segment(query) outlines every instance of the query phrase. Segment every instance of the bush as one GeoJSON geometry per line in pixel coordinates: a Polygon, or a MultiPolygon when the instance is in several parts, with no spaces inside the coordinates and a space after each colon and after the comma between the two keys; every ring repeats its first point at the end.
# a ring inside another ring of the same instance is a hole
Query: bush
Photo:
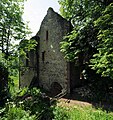
{"type": "Polygon", "coordinates": [[[54,120],[69,120],[69,116],[70,118],[69,114],[68,109],[61,107],[55,107],[54,112],[53,110],[54,116],[54,120]]]}
{"type": "Polygon", "coordinates": [[[5,105],[7,106],[3,109],[5,110],[1,112],[4,112],[3,117],[1,117],[1,120],[36,120],[36,116],[34,115],[30,115],[30,111],[26,111],[21,108],[23,107],[19,107],[13,102],[9,102],[5,105]]]}
{"type": "Polygon", "coordinates": [[[36,115],[38,119],[42,120],[45,119],[43,120],[48,120],[53,118],[53,112],[52,114],[53,109],[52,105],[51,107],[49,96],[48,98],[45,93],[41,93],[41,92],[40,90],[36,88],[31,88],[33,89],[28,90],[27,95],[28,95],[23,101],[23,105],[25,110],[27,110],[31,111],[32,116],[34,114],[36,115]]]}
{"type": "Polygon", "coordinates": [[[43,92],[42,94],[40,90],[36,88],[31,88],[33,89],[24,89],[19,92],[18,96],[15,97],[17,98],[10,99],[10,101],[6,103],[5,108],[3,108],[0,110],[0,114],[2,117],[0,119],[3,120],[52,120],[53,116],[53,109],[54,107],[50,105],[50,100],[43,92]]]}

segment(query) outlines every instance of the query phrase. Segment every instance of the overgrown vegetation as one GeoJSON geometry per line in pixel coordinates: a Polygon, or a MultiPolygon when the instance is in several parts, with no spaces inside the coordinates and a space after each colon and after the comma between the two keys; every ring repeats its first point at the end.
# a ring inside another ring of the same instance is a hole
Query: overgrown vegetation
{"type": "Polygon", "coordinates": [[[65,107],[65,104],[64,107],[57,106],[56,104],[51,104],[50,99],[43,93],[38,89],[37,88],[27,89],[29,88],[24,88],[24,89],[19,91],[16,96],[11,99],[9,99],[6,103],[4,107],[0,108],[0,119],[3,120],[40,120],[101,120],[111,120],[113,119],[113,115],[112,111],[111,113],[101,109],[97,109],[90,107],[81,107],[77,105],[76,105],[72,107],[65,107]]]}
{"type": "Polygon", "coordinates": [[[12,97],[11,99],[7,99],[7,103],[6,101],[4,108],[3,106],[0,111],[1,119],[2,120],[15,120],[13,119],[20,120],[51,120],[53,118],[53,114],[54,104],[51,104],[50,101],[49,97],[48,97],[38,89],[36,88],[34,88],[30,89],[26,88],[22,90],[21,89],[18,93],[17,91],[17,95],[12,97]]]}
{"type": "Polygon", "coordinates": [[[108,113],[105,111],[100,110],[102,109],[96,109],[89,107],[80,107],[76,106],[71,108],[60,107],[56,107],[54,112],[55,118],[54,120],[111,120],[113,119],[113,115],[112,113],[108,113]]]}
{"type": "Polygon", "coordinates": [[[0,114],[4,116],[0,119],[5,119],[11,120],[16,119],[20,120],[21,119],[27,119],[27,118],[32,119],[32,117],[30,118],[30,114],[29,111],[25,111],[20,105],[18,106],[15,102],[19,88],[18,84],[19,68],[19,64],[20,66],[19,60],[19,56],[26,56],[26,51],[28,51],[36,46],[36,42],[33,41],[35,40],[28,40],[28,37],[30,34],[31,33],[25,21],[24,22],[22,18],[24,7],[24,0],[1,0],[0,3],[0,107],[3,107],[1,110],[0,114]],[[25,44],[21,44],[21,47],[20,45],[20,41],[25,44]]]}
{"type": "MultiPolygon", "coordinates": [[[[1,85],[0,83],[0,88],[3,88],[3,84],[8,93],[11,94],[15,94],[14,89],[15,89],[16,91],[17,87],[14,88],[15,84],[16,82],[16,86],[18,86],[18,82],[17,82],[19,74],[19,67],[20,65],[19,60],[19,56],[22,57],[22,56],[26,57],[26,52],[29,51],[31,50],[29,49],[34,49],[37,43],[36,41],[32,40],[28,40],[28,37],[30,34],[31,33],[25,21],[24,22],[22,18],[24,7],[24,0],[1,0],[0,5],[0,74],[0,79],[1,85]],[[21,40],[21,44],[20,46],[20,42],[21,40]],[[14,93],[12,93],[13,91],[14,93]],[[8,85],[5,85],[6,84],[8,85]]],[[[4,90],[0,89],[0,93],[2,93],[2,91],[4,90]]],[[[2,100],[1,98],[0,100],[2,100]]]]}
{"type": "Polygon", "coordinates": [[[8,97],[8,72],[6,68],[5,69],[5,65],[4,67],[3,65],[0,61],[0,106],[3,106],[5,103],[8,97]]]}
{"type": "Polygon", "coordinates": [[[66,19],[70,20],[73,26],[73,29],[71,33],[65,37],[63,42],[61,42],[61,51],[65,54],[65,58],[70,61],[74,61],[79,60],[79,63],[82,67],[83,65],[86,66],[82,69],[86,69],[89,66],[98,73],[105,77],[109,77],[112,79],[113,68],[113,64],[112,57],[113,57],[112,42],[113,34],[112,36],[113,30],[113,24],[112,26],[113,19],[112,21],[113,13],[113,4],[111,0],[63,0],[59,0],[59,2],[61,6],[61,13],[66,19]]]}
{"type": "Polygon", "coordinates": [[[98,19],[94,21],[94,25],[95,27],[98,31],[97,37],[99,44],[98,43],[97,48],[98,52],[95,54],[94,54],[92,59],[91,60],[92,65],[91,65],[93,69],[97,70],[97,73],[101,73],[102,76],[109,76],[112,80],[113,78],[113,49],[112,45],[113,39],[113,23],[112,25],[113,21],[112,19],[113,15],[113,3],[109,4],[111,5],[106,6],[106,8],[100,13],[102,14],[98,19]]]}
{"type": "MultiPolygon", "coordinates": [[[[0,119],[3,120],[101,120],[113,120],[113,116],[112,113],[108,113],[99,109],[76,107],[70,108],[60,107],[55,104],[52,104],[50,98],[48,97],[38,89],[36,88],[29,89],[29,88],[22,89],[22,90],[18,88],[18,83],[19,57],[26,57],[27,52],[31,50],[31,49],[35,49],[37,42],[33,40],[27,40],[27,36],[31,33],[30,32],[27,25],[22,19],[23,12],[24,8],[24,0],[1,0],[0,3],[0,119]],[[18,41],[22,43],[16,44],[14,43],[18,41]]],[[[82,68],[81,72],[85,71],[84,76],[88,81],[92,81],[92,84],[88,84],[93,93],[91,99],[98,101],[104,100],[106,95],[106,100],[110,99],[110,104],[112,101],[112,95],[104,93],[106,92],[108,93],[113,92],[113,81],[112,83],[113,75],[113,59],[112,61],[113,55],[112,41],[113,27],[113,3],[109,0],[75,0],[59,0],[61,7],[61,12],[62,16],[71,21],[73,28],[72,32],[67,36],[66,36],[61,44],[61,51],[65,54],[65,58],[70,61],[74,61],[79,60],[79,64],[82,68]],[[93,74],[95,71],[102,75],[93,74]],[[100,77],[104,75],[104,78],[100,77]]],[[[87,97],[91,96],[89,92],[87,97]]]]}
{"type": "Polygon", "coordinates": [[[112,79],[113,73],[113,59],[112,61],[113,53],[113,49],[112,45],[113,39],[113,24],[112,26],[113,21],[112,16],[113,18],[113,2],[110,0],[59,0],[59,4],[61,5],[60,12],[61,10],[61,15],[72,23],[73,27],[73,29],[68,35],[64,37],[64,39],[61,43],[61,52],[63,52],[67,60],[75,62],[75,64],[79,66],[80,70],[79,72],[82,77],[83,81],[85,81],[85,84],[89,84],[91,89],[96,93],[103,99],[104,95],[105,96],[109,97],[106,99],[110,99],[110,93],[113,93],[113,82],[112,84],[113,77],[112,79]]]}

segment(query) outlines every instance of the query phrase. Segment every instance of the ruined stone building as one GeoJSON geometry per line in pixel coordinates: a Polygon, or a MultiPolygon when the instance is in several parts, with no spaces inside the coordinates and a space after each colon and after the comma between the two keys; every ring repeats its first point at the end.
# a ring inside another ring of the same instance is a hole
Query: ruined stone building
{"type": "Polygon", "coordinates": [[[80,84],[79,77],[79,67],[74,65],[75,64],[67,62],[64,58],[64,56],[60,51],[60,43],[65,35],[70,32],[71,28],[71,24],[67,20],[62,17],[51,8],[49,8],[47,12],[47,14],[44,18],[41,24],[39,32],[32,38],[38,41],[38,45],[36,49],[37,50],[33,50],[28,53],[29,60],[24,60],[24,65],[24,66],[22,66],[21,65],[20,80],[20,85],[21,87],[34,85],[32,86],[38,86],[50,91],[52,91],[55,89],[60,89],[58,90],[65,89],[66,89],[68,94],[74,87],[75,87],[80,84]],[[26,67],[27,65],[28,69],[24,69],[24,67],[25,65],[26,67]]]}

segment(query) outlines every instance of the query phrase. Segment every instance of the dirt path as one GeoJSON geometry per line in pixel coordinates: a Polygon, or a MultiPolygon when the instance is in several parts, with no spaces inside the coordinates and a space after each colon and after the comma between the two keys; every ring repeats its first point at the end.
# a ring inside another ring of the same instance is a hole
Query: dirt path
{"type": "Polygon", "coordinates": [[[62,97],[59,101],[58,105],[63,106],[71,107],[76,106],[86,107],[87,106],[91,106],[93,105],[87,102],[84,102],[76,100],[72,100],[63,98],[62,97]]]}

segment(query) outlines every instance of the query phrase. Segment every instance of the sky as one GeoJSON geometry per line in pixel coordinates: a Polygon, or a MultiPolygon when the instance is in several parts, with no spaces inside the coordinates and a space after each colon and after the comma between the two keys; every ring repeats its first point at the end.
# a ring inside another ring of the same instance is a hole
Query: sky
{"type": "Polygon", "coordinates": [[[24,9],[24,13],[23,18],[24,20],[29,22],[29,27],[33,33],[31,34],[34,35],[39,31],[39,30],[41,23],[43,19],[46,14],[49,7],[52,7],[54,10],[55,11],[59,13],[59,9],[60,7],[58,1],[59,0],[27,0],[27,2],[25,2],[24,9]]]}

